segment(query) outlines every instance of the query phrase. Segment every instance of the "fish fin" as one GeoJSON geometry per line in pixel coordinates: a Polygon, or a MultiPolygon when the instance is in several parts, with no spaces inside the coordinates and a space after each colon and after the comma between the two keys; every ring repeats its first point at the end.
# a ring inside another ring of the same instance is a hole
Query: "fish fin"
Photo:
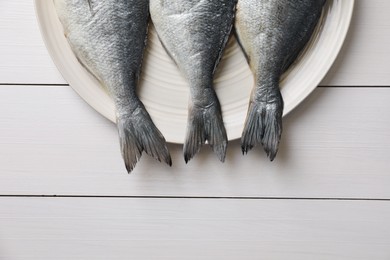
{"type": "MultiPolygon", "coordinates": [[[[321,31],[324,25],[325,19],[324,18],[324,14],[326,11],[323,7],[317,11],[319,12],[315,13],[310,16],[308,16],[305,22],[309,27],[296,36],[298,39],[291,44],[288,40],[288,48],[289,50],[285,60],[282,68],[282,72],[285,72],[291,68],[294,64],[294,63],[299,61],[304,53],[305,53],[307,48],[314,43],[318,41],[320,35],[320,31],[321,31]]],[[[321,5],[323,5],[327,2],[323,0],[322,1],[321,5]]]]}
{"type": "Polygon", "coordinates": [[[186,163],[195,156],[195,155],[200,149],[203,144],[207,141],[210,146],[221,162],[224,162],[226,156],[227,142],[227,136],[222,117],[221,109],[218,100],[211,105],[207,107],[192,106],[189,110],[187,129],[187,136],[184,145],[184,158],[186,163]]]}
{"type": "Polygon", "coordinates": [[[91,1],[93,0],[87,0],[90,10],[92,10],[92,2],[91,1]]]}
{"type": "MultiPolygon", "coordinates": [[[[232,21],[231,26],[226,32],[226,35],[218,51],[218,56],[216,61],[214,65],[213,71],[213,75],[215,73],[220,62],[222,58],[224,52],[228,43],[229,39],[231,39],[232,33],[233,23],[232,21]]],[[[233,9],[234,11],[235,13],[235,4],[233,9]]]]}
{"type": "Polygon", "coordinates": [[[272,103],[266,102],[255,102],[251,101],[249,108],[241,140],[241,146],[243,154],[245,154],[255,146],[260,143],[261,143],[270,160],[273,161],[277,153],[282,131],[283,100],[281,98],[280,100],[272,103]]]}
{"type": "Polygon", "coordinates": [[[130,173],[134,168],[136,164],[140,159],[143,151],[157,160],[161,162],[162,161],[166,163],[170,166],[173,164],[165,140],[163,136],[154,124],[151,119],[145,108],[141,104],[134,112],[117,118],[117,126],[119,134],[120,144],[122,154],[128,173],[130,173]]]}
{"type": "Polygon", "coordinates": [[[233,34],[236,40],[236,41],[240,47],[240,49],[241,49],[248,64],[251,64],[250,56],[248,54],[245,50],[245,49],[242,43],[241,42],[240,38],[235,27],[233,27],[233,34]]]}
{"type": "Polygon", "coordinates": [[[86,0],[88,4],[89,10],[91,14],[91,15],[93,18],[96,14],[96,10],[94,10],[96,6],[93,2],[93,0],[86,0]]]}

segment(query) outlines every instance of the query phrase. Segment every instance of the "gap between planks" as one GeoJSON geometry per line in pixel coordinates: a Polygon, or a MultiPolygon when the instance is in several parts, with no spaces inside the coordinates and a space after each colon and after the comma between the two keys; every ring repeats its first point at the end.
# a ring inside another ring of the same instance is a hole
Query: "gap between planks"
{"type": "MultiPolygon", "coordinates": [[[[0,87],[7,87],[11,86],[20,87],[64,87],[70,87],[70,85],[68,84],[58,84],[52,83],[54,84],[48,83],[0,83],[0,87]]],[[[359,86],[347,85],[319,85],[318,88],[367,88],[390,88],[390,85],[363,85],[359,86]]]]}
{"type": "Polygon", "coordinates": [[[31,83],[32,84],[26,83],[0,83],[0,87],[7,87],[11,86],[20,87],[54,87],[69,87],[69,84],[49,84],[43,83],[45,84],[31,83]]]}
{"type": "Polygon", "coordinates": [[[315,201],[313,200],[322,201],[381,201],[390,202],[390,199],[382,198],[357,198],[341,197],[337,198],[325,197],[250,197],[242,196],[244,197],[234,196],[136,196],[106,195],[49,195],[14,195],[0,194],[0,198],[7,198],[5,197],[13,198],[17,198],[21,197],[26,198],[85,198],[99,198],[122,199],[196,199],[219,200],[298,200],[315,201]]]}

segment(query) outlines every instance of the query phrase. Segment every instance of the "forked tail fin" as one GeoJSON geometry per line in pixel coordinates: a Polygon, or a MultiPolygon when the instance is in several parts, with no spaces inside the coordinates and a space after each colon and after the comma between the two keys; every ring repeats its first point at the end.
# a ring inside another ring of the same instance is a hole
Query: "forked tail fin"
{"type": "Polygon", "coordinates": [[[271,103],[263,102],[250,102],[247,116],[241,140],[241,146],[243,154],[246,154],[251,149],[258,144],[261,143],[270,160],[273,161],[277,153],[282,131],[283,100],[281,98],[276,102],[271,103]]]}
{"type": "Polygon", "coordinates": [[[171,166],[172,164],[171,158],[164,138],[152,121],[149,115],[143,105],[140,105],[134,112],[123,115],[117,117],[117,126],[119,134],[121,152],[128,172],[129,173],[133,170],[136,164],[139,160],[143,151],[157,160],[161,162],[162,161],[171,166]]]}
{"type": "Polygon", "coordinates": [[[192,106],[189,110],[186,139],[184,145],[184,158],[186,163],[195,156],[195,155],[200,149],[203,144],[207,141],[210,146],[216,154],[221,162],[224,162],[226,156],[227,142],[227,136],[222,117],[221,110],[218,100],[211,105],[207,107],[192,106]]]}

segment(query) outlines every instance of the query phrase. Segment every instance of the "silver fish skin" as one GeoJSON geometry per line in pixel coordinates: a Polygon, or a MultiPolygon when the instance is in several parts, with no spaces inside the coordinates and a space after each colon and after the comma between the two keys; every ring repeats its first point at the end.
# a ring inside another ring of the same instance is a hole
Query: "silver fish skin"
{"type": "Polygon", "coordinates": [[[233,25],[236,0],[150,0],[150,7],[151,18],[161,42],[184,76],[190,87],[190,98],[189,103],[186,139],[184,143],[184,158],[187,163],[200,149],[203,144],[207,141],[222,163],[225,159],[227,146],[227,136],[222,117],[220,104],[213,86],[214,73],[219,62],[233,25]]]}
{"type": "Polygon", "coordinates": [[[136,89],[139,79],[143,54],[146,42],[149,16],[149,0],[143,0],[54,0],[56,11],[63,26],[65,35],[73,51],[81,63],[106,87],[114,102],[116,110],[116,118],[122,155],[128,172],[132,171],[144,151],[156,159],[171,165],[171,158],[164,138],[153,122],[141,101],[136,94],[136,89]]]}
{"type": "Polygon", "coordinates": [[[296,59],[309,40],[320,18],[326,0],[238,0],[235,24],[235,32],[239,42],[246,56],[254,77],[255,86],[253,88],[249,104],[248,112],[241,139],[242,153],[246,153],[260,142],[272,162],[277,153],[282,131],[283,99],[279,89],[279,83],[281,76],[296,59]]]}

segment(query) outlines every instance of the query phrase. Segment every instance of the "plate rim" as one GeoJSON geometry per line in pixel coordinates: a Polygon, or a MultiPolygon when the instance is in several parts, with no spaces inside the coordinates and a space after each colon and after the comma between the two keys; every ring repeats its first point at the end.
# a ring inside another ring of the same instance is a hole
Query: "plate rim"
{"type": "MultiPolygon", "coordinates": [[[[79,84],[73,84],[72,77],[69,77],[69,69],[61,61],[61,56],[53,43],[55,39],[49,37],[48,33],[44,33],[47,26],[45,23],[46,19],[45,15],[41,15],[42,6],[48,6],[47,0],[34,0],[35,15],[38,22],[40,33],[46,48],[53,62],[62,76],[72,89],[89,105],[96,111],[110,121],[115,123],[115,109],[107,93],[102,87],[94,89],[95,92],[100,93],[99,95],[90,95],[88,88],[83,89],[75,86],[79,84]]],[[[338,36],[333,43],[332,49],[326,63],[322,64],[322,72],[317,74],[310,87],[303,88],[299,95],[294,98],[284,107],[283,116],[285,116],[292,111],[315,90],[320,83],[329,71],[332,66],[339,55],[349,31],[355,7],[355,0],[344,1],[338,0],[331,0],[340,4],[345,11],[341,13],[344,15],[342,26],[338,30],[338,36]]],[[[175,135],[163,133],[168,143],[183,144],[184,139],[175,135]]],[[[235,129],[230,131],[234,133],[228,133],[229,141],[241,138],[242,125],[241,131],[235,129]]],[[[48,4],[53,4],[53,0],[52,1],[48,4]]]]}

